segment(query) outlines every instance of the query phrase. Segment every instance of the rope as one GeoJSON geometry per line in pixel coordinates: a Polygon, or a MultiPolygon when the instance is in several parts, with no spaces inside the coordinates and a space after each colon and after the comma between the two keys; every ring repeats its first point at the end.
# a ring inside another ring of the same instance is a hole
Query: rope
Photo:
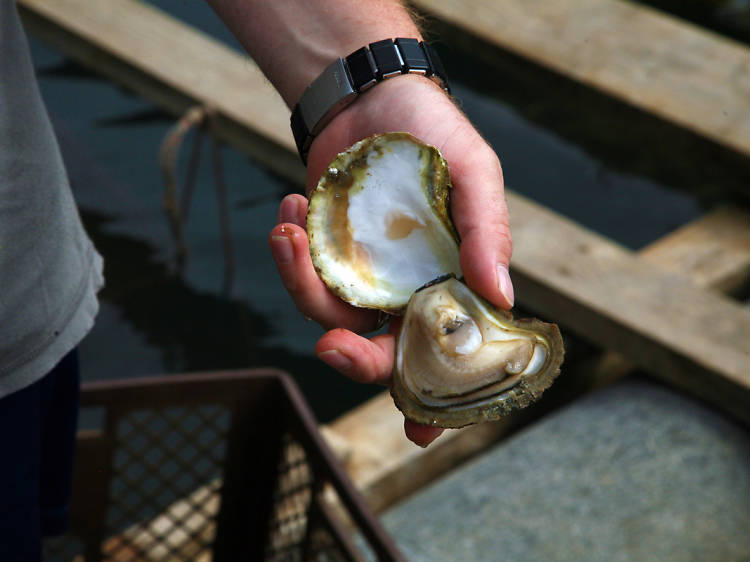
{"type": "Polygon", "coordinates": [[[221,154],[221,147],[216,134],[216,112],[207,106],[197,106],[189,109],[166,134],[159,149],[159,163],[164,181],[164,189],[162,204],[176,247],[176,263],[178,272],[182,275],[189,255],[185,232],[194,190],[205,130],[209,129],[212,145],[211,154],[213,178],[219,216],[219,223],[224,259],[224,292],[229,293],[233,283],[236,268],[230,223],[230,217],[224,170],[221,154]],[[189,159],[184,185],[181,194],[179,189],[178,168],[179,154],[186,136],[193,129],[197,129],[189,159]]]}

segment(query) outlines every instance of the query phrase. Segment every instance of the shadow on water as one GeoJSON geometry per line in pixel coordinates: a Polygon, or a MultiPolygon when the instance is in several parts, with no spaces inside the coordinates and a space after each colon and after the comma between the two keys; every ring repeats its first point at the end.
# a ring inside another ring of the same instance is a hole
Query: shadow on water
{"type": "Polygon", "coordinates": [[[272,366],[293,374],[308,400],[315,405],[316,414],[322,421],[331,419],[376,393],[379,389],[351,383],[312,357],[296,353],[280,346],[268,346],[263,343],[275,330],[263,315],[253,310],[246,301],[198,291],[191,287],[157,256],[157,250],[140,239],[108,232],[106,226],[114,219],[84,208],[81,214],[88,233],[98,250],[105,258],[105,273],[107,284],[100,294],[101,303],[113,306],[119,311],[120,319],[143,337],[148,346],[159,350],[165,372],[186,372],[272,366]]]}
{"type": "Polygon", "coordinates": [[[750,1],[746,0],[634,0],[638,2],[650,6],[686,20],[741,42],[750,44],[750,1]]]}
{"type": "Polygon", "coordinates": [[[166,112],[157,108],[153,108],[114,116],[106,118],[97,119],[94,123],[98,126],[103,127],[136,126],[143,124],[160,123],[167,123],[172,124],[174,121],[174,117],[166,112]]]}

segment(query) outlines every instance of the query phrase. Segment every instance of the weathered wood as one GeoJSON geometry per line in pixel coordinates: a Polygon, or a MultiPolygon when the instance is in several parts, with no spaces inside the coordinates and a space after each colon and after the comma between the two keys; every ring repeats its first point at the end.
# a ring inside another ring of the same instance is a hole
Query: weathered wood
{"type": "Polygon", "coordinates": [[[511,425],[517,423],[516,418],[507,418],[498,422],[479,425],[457,430],[447,430],[427,448],[420,448],[405,438],[403,429],[404,417],[396,408],[390,394],[386,391],[347,413],[325,427],[324,436],[329,440],[354,483],[376,513],[384,510],[448,471],[467,458],[479,452],[509,430],[511,425]]]}
{"type": "MultiPolygon", "coordinates": [[[[643,6],[619,0],[578,0],[567,2],[546,2],[542,0],[476,0],[468,9],[465,0],[415,0],[414,5],[494,45],[507,49],[694,131],[745,154],[750,154],[750,50],[739,44],[643,6]]],[[[170,111],[181,114],[196,103],[212,105],[220,110],[222,137],[265,159],[286,158],[286,167],[280,162],[276,170],[295,179],[301,178],[302,166],[276,147],[292,148],[286,108],[254,64],[245,57],[146,4],[129,0],[90,2],[86,0],[18,0],[25,23],[37,35],[116,82],[124,84],[170,111]],[[277,146],[265,147],[262,138],[277,146]]]]}
{"type": "Polygon", "coordinates": [[[750,50],[742,45],[642,5],[621,0],[571,0],[554,2],[540,0],[413,0],[413,4],[429,14],[447,22],[488,43],[508,50],[711,139],[743,154],[750,155],[750,50]]]}
{"type": "MultiPolygon", "coordinates": [[[[345,465],[349,474],[375,511],[382,511],[487,447],[491,443],[538,417],[542,413],[603,385],[630,372],[634,366],[620,354],[609,352],[593,358],[579,373],[565,373],[545,396],[540,408],[512,416],[495,423],[447,431],[427,449],[418,448],[406,439],[402,432],[403,417],[395,407],[387,391],[342,416],[326,427],[325,435],[345,465]]],[[[640,251],[640,256],[666,271],[678,272],[698,286],[728,293],[750,278],[750,214],[736,208],[724,206],[671,233],[640,251]]]]}
{"type": "Polygon", "coordinates": [[[18,0],[18,6],[25,26],[38,37],[89,68],[145,97],[172,114],[181,115],[194,105],[205,105],[216,110],[216,129],[219,137],[267,164],[277,173],[295,182],[304,181],[304,169],[295,151],[289,124],[289,112],[282,100],[257,67],[249,58],[145,3],[132,0],[18,0]]]}
{"type": "Polygon", "coordinates": [[[646,260],[674,273],[688,275],[697,285],[726,293],[731,293],[745,284],[750,277],[750,213],[739,208],[726,206],[718,209],[678,229],[662,239],[650,245],[640,253],[646,260]]]}
{"type": "Polygon", "coordinates": [[[216,535],[215,517],[219,510],[221,481],[217,479],[197,489],[187,497],[174,502],[161,513],[146,523],[138,523],[126,529],[120,534],[109,538],[101,549],[105,552],[122,554],[122,560],[131,555],[134,560],[155,561],[174,559],[180,560],[211,561],[211,553],[206,551],[203,545],[211,543],[216,535]],[[153,537],[159,537],[160,541],[155,541],[153,537]],[[198,511],[195,506],[201,506],[198,511]]]}
{"type": "Polygon", "coordinates": [[[750,312],[735,302],[699,288],[682,276],[666,274],[653,265],[614,243],[516,194],[508,194],[515,245],[512,267],[515,273],[514,281],[521,302],[593,342],[621,353],[648,371],[732,414],[747,424],[750,420],[750,312]]]}

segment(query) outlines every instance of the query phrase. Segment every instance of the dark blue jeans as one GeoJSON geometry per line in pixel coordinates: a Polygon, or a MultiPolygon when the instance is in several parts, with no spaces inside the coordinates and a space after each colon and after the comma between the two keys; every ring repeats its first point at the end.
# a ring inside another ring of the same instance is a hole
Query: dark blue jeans
{"type": "Polygon", "coordinates": [[[42,536],[60,534],[66,529],[79,401],[79,373],[77,353],[74,349],[43,379],[0,400],[0,507],[0,561],[41,561],[42,536]]]}

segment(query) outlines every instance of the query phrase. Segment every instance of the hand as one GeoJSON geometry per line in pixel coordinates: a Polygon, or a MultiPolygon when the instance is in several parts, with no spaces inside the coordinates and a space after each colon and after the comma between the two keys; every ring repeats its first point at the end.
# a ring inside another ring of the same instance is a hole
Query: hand
{"type": "MultiPolygon", "coordinates": [[[[513,304],[513,289],[507,272],[512,248],[501,166],[495,154],[467,119],[439,87],[424,77],[406,75],[383,82],[364,94],[335,118],[313,142],[308,160],[307,192],[312,191],[326,168],[337,154],[363,138],[382,132],[404,131],[439,149],[449,164],[453,187],[451,203],[452,217],[461,238],[460,263],[467,284],[495,305],[508,310],[513,304]]],[[[356,381],[385,384],[390,380],[394,359],[395,335],[401,319],[393,319],[388,333],[368,340],[356,334],[373,330],[377,321],[377,312],[349,306],[331,293],[317,275],[310,258],[305,226],[307,200],[300,195],[289,195],[280,204],[278,224],[271,232],[270,246],[283,282],[300,311],[329,330],[317,343],[314,351],[320,359],[356,381]]],[[[426,446],[441,434],[441,429],[417,424],[405,420],[406,436],[418,445],[426,446]]]]}

